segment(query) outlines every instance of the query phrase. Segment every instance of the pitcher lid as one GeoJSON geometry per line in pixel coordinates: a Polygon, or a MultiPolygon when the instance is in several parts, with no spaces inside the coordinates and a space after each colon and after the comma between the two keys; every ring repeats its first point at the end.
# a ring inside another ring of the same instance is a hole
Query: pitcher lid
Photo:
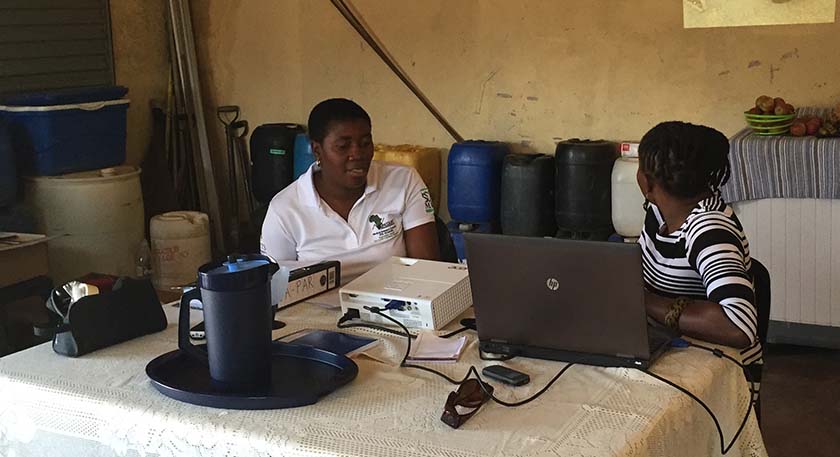
{"type": "Polygon", "coordinates": [[[200,288],[215,291],[230,291],[245,290],[268,284],[272,276],[280,267],[269,256],[254,254],[230,255],[226,259],[206,264],[199,268],[198,283],[200,288]]]}

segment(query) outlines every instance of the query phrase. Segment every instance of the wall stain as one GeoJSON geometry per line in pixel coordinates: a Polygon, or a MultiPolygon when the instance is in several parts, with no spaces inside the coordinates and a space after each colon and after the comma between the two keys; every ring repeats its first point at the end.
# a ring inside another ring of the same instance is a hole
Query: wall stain
{"type": "Polygon", "coordinates": [[[799,58],[798,49],[799,48],[794,48],[794,50],[785,53],[781,56],[780,60],[786,60],[792,58],[799,58]]]}
{"type": "Polygon", "coordinates": [[[488,84],[495,76],[499,72],[499,68],[490,72],[487,77],[483,82],[481,86],[481,91],[478,105],[475,111],[474,110],[474,114],[481,114],[483,106],[483,101],[485,97],[486,88],[488,84]]]}
{"type": "Polygon", "coordinates": [[[762,65],[761,61],[757,60],[750,61],[747,68],[753,68],[762,65]]]}
{"type": "Polygon", "coordinates": [[[719,73],[718,72],[718,76],[724,76],[730,74],[731,72],[730,70],[726,70],[719,73]]]}
{"type": "Polygon", "coordinates": [[[538,101],[539,99],[538,97],[534,96],[529,96],[525,98],[530,101],[538,101]]]}
{"type": "Polygon", "coordinates": [[[515,111],[512,111],[508,114],[512,117],[516,117],[517,115],[515,111]]]}
{"type": "Polygon", "coordinates": [[[508,99],[512,98],[512,95],[507,93],[500,93],[502,92],[496,94],[496,96],[500,98],[504,98],[508,99]]]}

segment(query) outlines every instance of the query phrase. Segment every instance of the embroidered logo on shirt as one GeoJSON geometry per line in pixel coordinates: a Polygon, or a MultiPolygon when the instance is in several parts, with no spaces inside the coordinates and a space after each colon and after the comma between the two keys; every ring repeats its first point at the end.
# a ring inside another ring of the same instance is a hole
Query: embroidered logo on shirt
{"type": "Polygon", "coordinates": [[[392,239],[399,235],[400,231],[400,227],[396,215],[386,214],[371,214],[368,219],[368,222],[372,224],[371,231],[372,237],[375,242],[384,241],[392,239]]]}
{"type": "Polygon", "coordinates": [[[425,203],[425,209],[426,213],[434,213],[434,208],[433,206],[431,197],[428,188],[423,188],[420,192],[423,199],[424,199],[425,203]]]}

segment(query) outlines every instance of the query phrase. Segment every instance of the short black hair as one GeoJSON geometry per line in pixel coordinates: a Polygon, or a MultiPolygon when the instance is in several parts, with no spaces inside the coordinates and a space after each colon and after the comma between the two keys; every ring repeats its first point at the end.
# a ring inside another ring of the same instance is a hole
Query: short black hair
{"type": "Polygon", "coordinates": [[[662,186],[666,192],[674,196],[685,198],[696,197],[707,191],[717,193],[730,177],[729,142],[724,134],[710,127],[677,121],[670,121],[658,124],[644,135],[639,146],[640,169],[645,175],[662,186]]]}
{"type": "Polygon", "coordinates": [[[329,127],[331,122],[362,119],[371,125],[371,119],[367,112],[358,104],[350,100],[342,98],[331,98],[323,101],[317,104],[312,110],[308,119],[308,134],[311,140],[322,143],[328,132],[329,127]]]}

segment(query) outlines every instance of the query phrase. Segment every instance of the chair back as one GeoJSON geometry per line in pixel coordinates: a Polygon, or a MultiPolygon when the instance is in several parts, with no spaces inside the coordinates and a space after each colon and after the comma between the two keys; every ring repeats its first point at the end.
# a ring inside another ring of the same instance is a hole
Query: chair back
{"type": "Polygon", "coordinates": [[[752,257],[752,266],[750,272],[754,282],[756,305],[758,317],[758,337],[763,347],[766,343],[770,317],[771,299],[771,281],[769,271],[761,262],[752,257]]]}
{"type": "Polygon", "coordinates": [[[439,246],[440,261],[456,263],[458,262],[458,258],[456,249],[450,233],[445,223],[436,215],[435,218],[436,228],[439,246]]]}

